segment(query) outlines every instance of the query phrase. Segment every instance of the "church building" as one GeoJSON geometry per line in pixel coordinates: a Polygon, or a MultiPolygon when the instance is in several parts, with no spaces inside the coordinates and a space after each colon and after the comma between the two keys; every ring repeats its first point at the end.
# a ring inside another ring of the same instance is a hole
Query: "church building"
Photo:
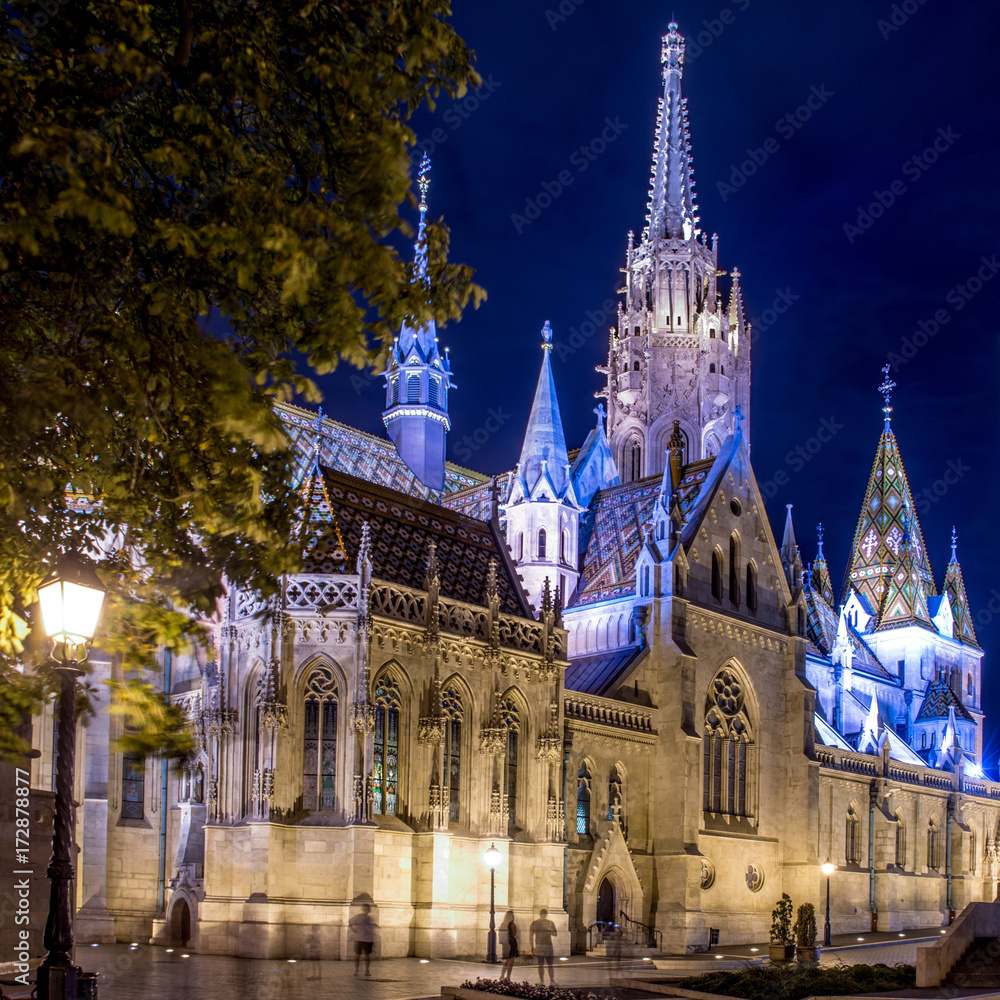
{"type": "MultiPolygon", "coordinates": [[[[550,352],[559,333],[540,319],[539,374],[517,465],[492,478],[445,461],[453,367],[432,325],[403,325],[386,369],[385,439],[288,404],[281,412],[300,459],[302,573],[282,579],[279,598],[266,601],[234,584],[205,648],[164,661],[163,680],[198,732],[198,750],[179,767],[108,751],[121,721],[102,711],[79,735],[77,941],[175,943],[198,952],[275,958],[352,955],[347,922],[363,903],[373,908],[381,957],[484,955],[490,914],[490,875],[483,854],[495,844],[497,923],[511,911],[523,928],[545,907],[557,928],[556,955],[587,951],[610,922],[666,954],[723,945],[767,940],[773,905],[783,892],[822,911],[826,883],[819,866],[831,861],[834,933],[943,926],[970,901],[995,899],[1000,875],[1000,786],[983,775],[982,664],[954,537],[943,576],[932,571],[895,433],[915,447],[919,430],[893,424],[889,379],[872,399],[873,468],[843,478],[861,513],[837,590],[821,534],[803,558],[790,507],[780,539],[772,528],[750,459],[750,336],[737,267],[721,260],[719,240],[699,227],[686,99],[682,95],[685,42],[673,22],[661,42],[661,85],[646,225],[624,248],[625,285],[601,374],[604,386],[593,429],[578,448],[566,443],[550,352]]],[[[50,711],[35,720],[34,786],[51,787],[54,746],[50,711]]],[[[423,240],[429,177],[423,167],[414,280],[426,281],[423,240]]]]}

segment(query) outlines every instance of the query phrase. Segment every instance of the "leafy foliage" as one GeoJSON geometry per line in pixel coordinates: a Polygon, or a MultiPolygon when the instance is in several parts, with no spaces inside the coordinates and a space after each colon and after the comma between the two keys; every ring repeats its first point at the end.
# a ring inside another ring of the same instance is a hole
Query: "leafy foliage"
{"type": "Polygon", "coordinates": [[[770,933],[770,941],[774,944],[788,945],[794,943],[792,935],[792,926],[793,904],[788,894],[783,893],[772,912],[772,923],[770,933]]]}
{"type": "Polygon", "coordinates": [[[677,983],[681,988],[752,1000],[798,1000],[810,996],[832,996],[856,994],[868,994],[914,988],[916,979],[914,965],[899,965],[892,967],[883,964],[822,967],[811,964],[800,966],[782,963],[778,965],[745,968],[741,971],[718,971],[684,979],[677,983]]]}
{"type": "MultiPolygon", "coordinates": [[[[191,617],[215,615],[226,577],[269,593],[280,574],[294,570],[301,555],[286,543],[296,516],[289,445],[272,405],[295,394],[319,398],[310,373],[327,373],[343,359],[360,366],[378,361],[403,317],[453,319],[483,295],[465,266],[447,263],[448,233],[440,223],[428,226],[429,288],[417,283],[388,237],[412,232],[399,210],[412,202],[408,116],[423,103],[479,83],[467,48],[448,23],[448,0],[277,0],[273,2],[91,0],[58,6],[41,27],[14,13],[8,19],[0,65],[0,590],[0,673],[17,687],[11,661],[22,654],[38,584],[61,552],[90,552],[110,590],[101,645],[132,670],[155,666],[158,646],[181,650],[198,633],[191,617]]],[[[120,695],[172,726],[155,702],[127,684],[120,695]]],[[[28,642],[27,658],[42,659],[38,644],[28,642]]]]}
{"type": "Polygon", "coordinates": [[[798,908],[793,932],[796,943],[799,947],[806,948],[815,947],[817,931],[814,906],[810,903],[804,903],[798,908]]]}

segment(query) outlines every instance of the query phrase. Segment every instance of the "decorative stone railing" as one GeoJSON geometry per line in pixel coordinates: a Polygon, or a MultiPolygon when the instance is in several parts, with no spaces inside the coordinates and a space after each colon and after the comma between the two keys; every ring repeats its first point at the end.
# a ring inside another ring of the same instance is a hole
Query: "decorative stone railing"
{"type": "Polygon", "coordinates": [[[426,595],[417,591],[386,583],[373,581],[370,591],[370,613],[413,622],[424,622],[426,618],[426,595]]]}
{"type": "Polygon", "coordinates": [[[501,615],[499,624],[500,644],[525,651],[542,653],[542,624],[512,617],[501,615]]]}
{"type": "Polygon", "coordinates": [[[466,604],[459,602],[442,599],[439,602],[439,625],[442,630],[485,640],[488,640],[488,616],[486,611],[473,605],[466,604]]]}
{"type": "Polygon", "coordinates": [[[313,576],[294,576],[289,579],[286,588],[286,606],[288,610],[320,609],[324,611],[341,610],[357,611],[359,592],[357,578],[327,575],[315,575],[313,576]]]}
{"type": "Polygon", "coordinates": [[[652,715],[650,711],[609,699],[566,692],[564,700],[564,712],[566,720],[575,720],[653,735],[652,715]]]}
{"type": "Polygon", "coordinates": [[[890,760],[887,767],[882,757],[847,751],[818,744],[815,749],[816,760],[824,767],[872,777],[881,777],[903,784],[918,785],[943,791],[959,791],[966,794],[1000,801],[1000,784],[986,779],[971,778],[963,775],[960,780],[958,774],[927,767],[906,765],[890,760]]]}

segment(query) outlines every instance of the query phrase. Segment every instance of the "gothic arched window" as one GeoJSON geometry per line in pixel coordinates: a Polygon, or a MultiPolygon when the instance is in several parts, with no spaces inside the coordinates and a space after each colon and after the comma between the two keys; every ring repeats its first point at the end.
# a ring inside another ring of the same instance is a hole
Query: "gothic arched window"
{"type": "Polygon", "coordinates": [[[747,608],[751,613],[755,613],[757,609],[757,572],[756,567],[752,561],[747,564],[746,577],[746,602],[747,608]]]}
{"type": "Polygon", "coordinates": [[[538,530],[537,543],[538,560],[544,560],[546,557],[546,532],[544,528],[538,530]]]}
{"type": "Polygon", "coordinates": [[[906,827],[904,817],[902,811],[897,811],[895,815],[896,819],[894,863],[899,869],[905,869],[906,840],[906,827]]]}
{"type": "Polygon", "coordinates": [[[927,849],[928,867],[932,869],[938,869],[940,866],[940,832],[936,820],[933,818],[929,821],[927,839],[927,849]]]}
{"type": "Polygon", "coordinates": [[[716,365],[714,362],[709,364],[709,373],[715,373],[716,371],[716,365]]]}
{"type": "Polygon", "coordinates": [[[305,690],[303,750],[303,808],[307,810],[335,810],[336,759],[338,692],[335,676],[330,666],[322,665],[314,668],[307,679],[305,690]]]}
{"type": "Polygon", "coordinates": [[[740,553],[740,543],[739,536],[734,532],[730,538],[729,555],[729,594],[731,603],[735,606],[739,606],[740,600],[739,572],[738,569],[740,553]]]}
{"type": "Polygon", "coordinates": [[[520,726],[519,710],[514,700],[508,697],[501,702],[501,723],[506,730],[506,753],[504,761],[503,789],[502,789],[504,808],[507,815],[508,830],[512,831],[516,828],[517,818],[517,789],[518,757],[520,726]]]}
{"type": "Polygon", "coordinates": [[[608,820],[617,821],[624,834],[625,828],[624,801],[624,782],[617,766],[613,766],[609,774],[608,791],[608,820]]]}
{"type": "Polygon", "coordinates": [[[641,457],[642,450],[639,441],[632,444],[630,451],[630,481],[636,481],[642,478],[641,457]]]}
{"type": "Polygon", "coordinates": [[[390,404],[394,406],[399,403],[400,379],[397,375],[391,378],[390,386],[391,384],[391,393],[390,404]]]}
{"type": "Polygon", "coordinates": [[[436,408],[440,408],[439,395],[439,379],[430,376],[428,386],[429,390],[428,399],[429,405],[436,408]]]}
{"type": "Polygon", "coordinates": [[[590,831],[591,781],[591,774],[587,763],[583,761],[578,772],[577,808],[576,819],[576,830],[578,835],[589,835],[590,831]]]}
{"type": "Polygon", "coordinates": [[[714,598],[721,601],[723,596],[723,555],[717,547],[713,552],[712,561],[712,594],[714,598]]]}
{"type": "Polygon", "coordinates": [[[144,813],[144,792],[145,758],[142,754],[134,753],[124,753],[122,759],[122,800],[121,815],[122,819],[143,819],[144,813]]]}
{"type": "Polygon", "coordinates": [[[860,859],[860,819],[857,813],[856,806],[852,803],[848,810],[845,828],[845,856],[847,863],[858,863],[860,859]]]}
{"type": "Polygon", "coordinates": [[[401,700],[398,682],[392,673],[386,672],[378,682],[374,691],[375,717],[373,776],[374,812],[388,815],[396,815],[398,807],[399,767],[399,711],[401,700]]]}
{"type": "Polygon", "coordinates": [[[420,399],[420,375],[417,373],[411,373],[407,375],[407,403],[419,403],[420,399]]]}
{"type": "Polygon", "coordinates": [[[448,803],[450,821],[455,822],[459,821],[461,772],[461,731],[463,714],[461,701],[454,689],[449,688],[442,694],[442,713],[445,721],[442,776],[444,786],[442,796],[448,803]]]}
{"type": "Polygon", "coordinates": [[[706,709],[703,745],[703,809],[715,814],[755,818],[756,749],[743,679],[733,667],[724,667],[716,675],[709,687],[706,709]]]}

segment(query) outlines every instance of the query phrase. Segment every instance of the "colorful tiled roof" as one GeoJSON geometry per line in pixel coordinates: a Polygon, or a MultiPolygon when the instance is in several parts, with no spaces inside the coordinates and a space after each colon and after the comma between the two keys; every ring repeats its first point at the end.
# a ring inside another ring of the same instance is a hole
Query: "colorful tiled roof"
{"type": "Polygon", "coordinates": [[[807,638],[818,651],[824,655],[830,655],[836,640],[839,619],[837,613],[822,599],[817,591],[811,588],[806,590],[807,620],[807,638]]]}
{"type": "MultiPolygon", "coordinates": [[[[400,458],[392,442],[325,417],[321,421],[319,461],[324,467],[348,473],[384,487],[427,500],[437,500],[439,495],[422,484],[400,458]]],[[[283,422],[298,456],[295,478],[299,481],[307,471],[315,453],[317,414],[290,404],[280,404],[275,408],[283,422]]],[[[444,495],[486,482],[488,477],[446,462],[444,495]]]]}
{"type": "Polygon", "coordinates": [[[904,539],[909,538],[914,566],[925,597],[936,593],[930,566],[907,479],[894,434],[888,425],[881,436],[856,530],[844,590],[845,601],[851,586],[866,597],[872,608],[881,609],[889,576],[900,558],[904,539]]]}
{"type": "Polygon", "coordinates": [[[885,585],[877,628],[882,629],[899,627],[916,624],[932,629],[926,595],[912,544],[907,536],[899,545],[899,561],[884,578],[885,585]]]}
{"type": "Polygon", "coordinates": [[[949,600],[954,620],[953,637],[963,643],[978,647],[968,600],[961,569],[954,552],[948,565],[942,590],[949,600]]]}
{"type": "MultiPolygon", "coordinates": [[[[335,470],[322,469],[330,505],[341,531],[349,565],[355,565],[364,522],[368,522],[372,541],[370,556],[374,577],[423,590],[431,541],[435,542],[441,596],[478,605],[486,603],[485,588],[491,559],[496,561],[500,607],[504,613],[529,617],[519,582],[513,574],[501,540],[495,535],[490,524],[335,470]]],[[[319,558],[307,559],[306,571],[320,572],[326,552],[319,558]]]]}
{"type": "Polygon", "coordinates": [[[920,709],[916,717],[917,722],[926,720],[947,718],[949,714],[949,709],[954,708],[957,717],[974,724],[975,720],[950,687],[942,678],[928,684],[920,709]]]}
{"type": "MultiPolygon", "coordinates": [[[[490,480],[445,494],[441,497],[441,505],[462,514],[482,520],[489,520],[491,516],[492,502],[490,480]]],[[[497,486],[498,495],[501,499],[508,494],[513,472],[505,472],[495,477],[497,486]]]]}

